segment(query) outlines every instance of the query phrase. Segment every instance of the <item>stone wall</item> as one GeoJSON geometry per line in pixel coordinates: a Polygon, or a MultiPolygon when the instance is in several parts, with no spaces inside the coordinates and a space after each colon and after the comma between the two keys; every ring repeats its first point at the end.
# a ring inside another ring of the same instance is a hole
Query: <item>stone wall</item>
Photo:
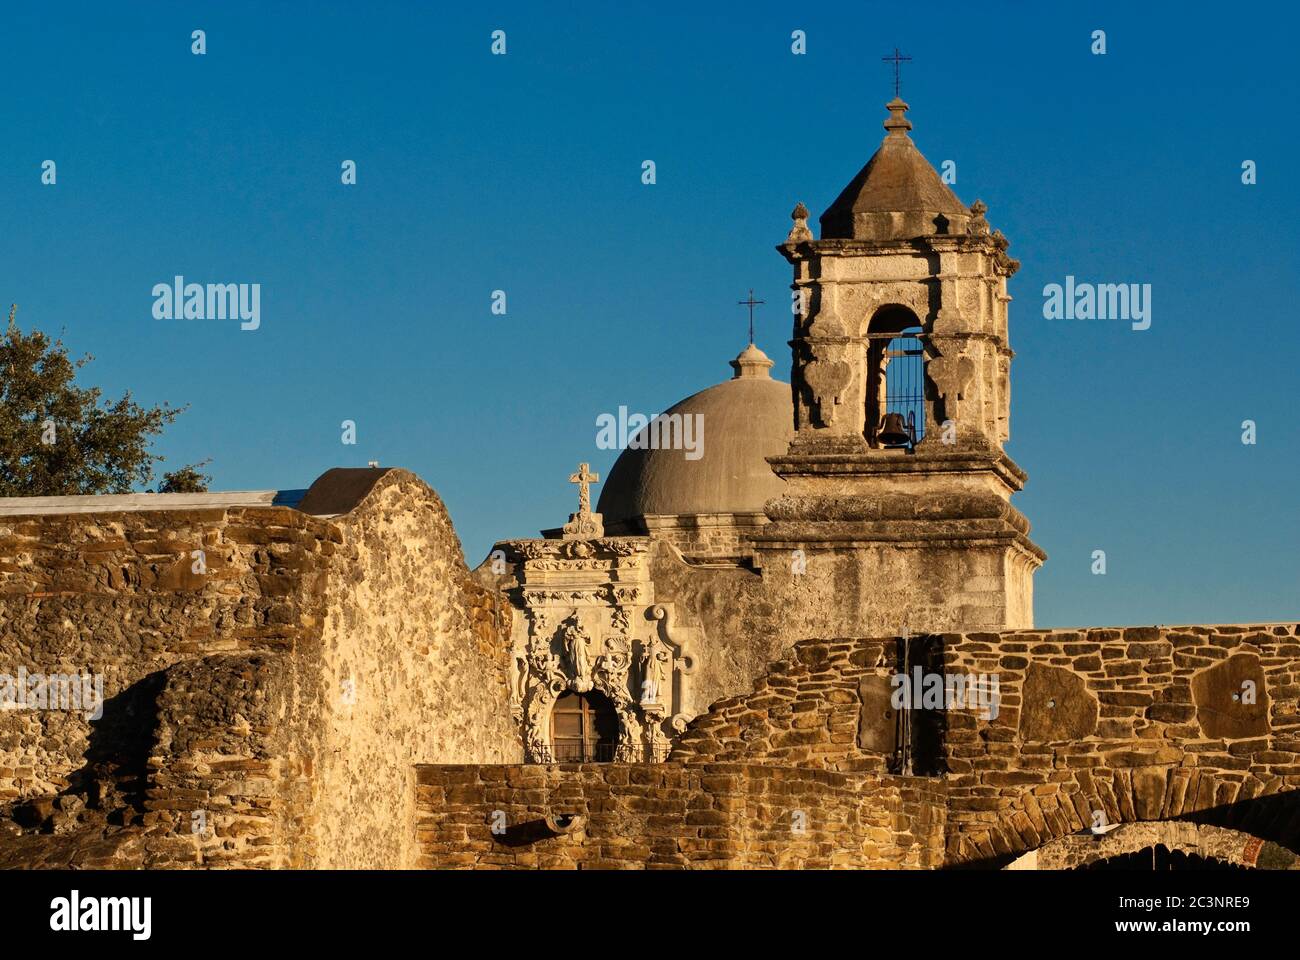
{"type": "MultiPolygon", "coordinates": [[[[916,517],[908,524],[894,520],[842,525],[837,532],[846,540],[869,536],[859,526],[886,542],[856,544],[852,550],[834,543],[829,550],[810,541],[814,525],[770,524],[756,542],[768,600],[781,614],[776,628],[787,637],[889,636],[908,631],[916,634],[1032,627],[1032,575],[1041,560],[1014,539],[998,537],[993,529],[986,538],[963,541],[960,550],[953,546],[957,531],[926,517],[927,498],[919,494],[908,502],[916,517]]],[[[964,518],[962,524],[987,523],[990,528],[1005,521],[998,513],[1015,514],[992,495],[969,509],[976,519],[964,518]]]]}
{"type": "MultiPolygon", "coordinates": [[[[590,542],[590,555],[572,555],[574,543],[557,538],[500,542],[475,572],[477,582],[507,598],[515,609],[512,666],[517,673],[515,700],[527,719],[523,735],[531,742],[550,739],[545,712],[524,707],[530,687],[567,688],[563,678],[541,677],[528,652],[530,643],[548,645],[562,669],[568,660],[558,636],[559,622],[575,616],[590,638],[589,656],[594,660],[604,655],[608,641],[627,646],[629,655],[611,695],[623,718],[641,697],[640,661],[647,613],[660,606],[679,635],[690,638],[690,659],[676,656],[665,687],[673,692],[669,713],[681,722],[661,725],[669,737],[717,700],[745,694],[773,660],[785,656],[792,642],[808,637],[867,635],[881,637],[926,627],[945,630],[1031,622],[1032,572],[1038,561],[1016,538],[998,538],[998,525],[1019,516],[999,497],[974,498],[964,523],[989,523],[985,539],[953,550],[949,526],[926,532],[924,508],[906,497],[909,521],[882,520],[873,527],[873,537],[910,537],[917,542],[860,545],[852,550],[830,549],[826,543],[764,540],[769,523],[724,527],[745,532],[743,556],[685,555],[679,536],[694,529],[671,518],[642,517],[635,529],[652,531],[654,537],[613,537],[590,542]],[[609,541],[635,539],[635,557],[608,558],[609,541]],[[632,630],[611,618],[616,606],[632,630]]],[[[641,743],[641,727],[621,719],[631,741],[641,743]]],[[[539,762],[550,758],[534,748],[527,759],[539,762]]]]}
{"type": "Polygon", "coordinates": [[[630,520],[606,525],[606,535],[647,535],[671,544],[693,563],[737,562],[747,560],[752,553],[750,538],[753,532],[767,523],[767,517],[761,513],[666,515],[641,516],[630,520]]]}
{"type": "Polygon", "coordinates": [[[404,866],[414,862],[412,767],[422,761],[504,762],[521,758],[506,698],[503,643],[509,611],[470,579],[445,510],[436,495],[411,473],[388,470],[328,472],[318,484],[356,488],[348,508],[327,519],[284,507],[67,514],[0,518],[0,673],[85,673],[103,676],[103,718],[67,710],[12,709],[0,712],[0,804],[9,865],[404,866]]]}
{"type": "Polygon", "coordinates": [[[1037,631],[944,637],[946,670],[955,673],[996,672],[1000,678],[1001,706],[996,720],[988,721],[965,709],[948,713],[947,749],[950,789],[948,862],[967,862],[1013,855],[1102,820],[1104,824],[1195,817],[1300,849],[1300,675],[1300,626],[1285,624],[1037,631]],[[1253,683],[1254,703],[1245,695],[1253,683]]]}
{"type": "Polygon", "coordinates": [[[313,611],[320,607],[324,565],[343,534],[333,524],[284,508],[0,517],[0,673],[95,674],[103,676],[104,717],[92,724],[81,711],[9,710],[0,713],[0,801],[36,797],[64,790],[104,790],[138,796],[145,763],[152,747],[155,702],[163,671],[180,662],[220,654],[282,652],[300,645],[313,628],[313,611]],[[202,574],[193,552],[203,550],[202,574]]]}
{"type": "Polygon", "coordinates": [[[1090,832],[1073,834],[1052,841],[1018,858],[1006,867],[1010,870],[1034,869],[1043,870],[1086,869],[1108,860],[1132,858],[1150,863],[1153,849],[1162,847],[1169,852],[1206,861],[1253,869],[1300,869],[1300,855],[1272,841],[1263,841],[1249,834],[1209,824],[1200,824],[1188,821],[1128,822],[1100,836],[1090,832]]]}
{"type": "Polygon", "coordinates": [[[920,778],[892,778],[750,764],[684,764],[670,763],[501,766],[421,766],[417,772],[417,829],[422,852],[420,865],[429,868],[567,869],[834,868],[931,867],[942,857],[943,809],[942,784],[920,778]]]}
{"type": "Polygon", "coordinates": [[[683,762],[750,762],[808,766],[826,770],[885,772],[890,751],[861,749],[857,743],[863,706],[859,688],[864,676],[886,676],[893,671],[895,640],[866,640],[862,641],[808,642],[795,645],[790,658],[773,663],[754,684],[752,694],[720,700],[704,715],[691,724],[675,746],[670,759],[683,762]]]}
{"type": "Polygon", "coordinates": [[[785,613],[769,598],[760,573],[741,567],[698,567],[684,562],[680,554],[668,544],[655,542],[652,550],[650,575],[654,583],[657,601],[674,603],[679,623],[696,630],[695,665],[691,678],[691,701],[688,712],[693,716],[706,712],[715,700],[749,691],[754,681],[797,634],[785,634],[779,623],[785,613]]]}
{"type": "Polygon", "coordinates": [[[318,848],[304,851],[304,866],[341,867],[413,867],[416,854],[408,827],[414,819],[413,766],[420,762],[518,762],[523,748],[510,712],[507,684],[508,608],[470,578],[449,517],[437,496],[412,474],[395,472],[392,482],[377,487],[347,518],[340,560],[331,565],[325,587],[325,617],[319,646],[299,659],[300,699],[311,707],[306,716],[315,805],[308,833],[318,848]]]}
{"type": "Polygon", "coordinates": [[[220,655],[184,661],[165,671],[162,690],[158,696],[153,748],[149,756],[145,808],[142,818],[144,859],[150,867],[208,866],[269,867],[295,862],[294,812],[309,803],[309,792],[292,775],[296,765],[296,732],[288,721],[294,715],[292,660],[282,654],[220,655]]]}
{"type": "Polygon", "coordinates": [[[1024,626],[1032,621],[1032,566],[1021,551],[991,541],[988,547],[965,550],[882,547],[827,553],[793,542],[776,551],[766,545],[756,556],[763,568],[697,566],[686,563],[666,544],[656,543],[651,570],[657,601],[674,603],[681,624],[698,632],[696,672],[693,677],[696,710],[702,713],[713,700],[746,693],[770,661],[786,656],[792,643],[808,637],[895,636],[903,632],[970,630],[1011,620],[1024,626]]]}
{"type": "MultiPolygon", "coordinates": [[[[967,699],[943,711],[934,746],[948,797],[945,864],[995,863],[1090,826],[1186,818],[1228,826],[1295,850],[1300,846],[1300,628],[1293,623],[1242,626],[1142,628],[957,634],[912,639],[913,650],[930,647],[945,676],[997,678],[997,702],[992,712],[967,699]]],[[[836,771],[888,770],[897,742],[896,714],[888,708],[890,677],[899,671],[901,644],[892,640],[803,641],[757,681],[751,694],[718,702],[684,732],[669,759],[689,765],[725,762],[791,764],[836,771]]]]}

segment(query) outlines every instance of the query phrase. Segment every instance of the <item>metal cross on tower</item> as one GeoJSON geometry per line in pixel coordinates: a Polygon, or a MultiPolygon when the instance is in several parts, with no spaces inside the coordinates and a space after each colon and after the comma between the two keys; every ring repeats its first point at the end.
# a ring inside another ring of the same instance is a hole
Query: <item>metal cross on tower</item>
{"type": "Polygon", "coordinates": [[[889,56],[881,58],[883,62],[893,62],[894,66],[895,80],[895,97],[899,97],[900,85],[900,68],[902,62],[909,62],[913,59],[909,56],[902,56],[896,46],[892,56],[889,56]]]}
{"type": "Polygon", "coordinates": [[[765,301],[753,299],[753,289],[749,289],[749,295],[747,300],[737,302],[738,305],[747,305],[749,309],[749,343],[753,344],[754,340],[753,327],[753,315],[754,307],[765,303],[765,301]]]}

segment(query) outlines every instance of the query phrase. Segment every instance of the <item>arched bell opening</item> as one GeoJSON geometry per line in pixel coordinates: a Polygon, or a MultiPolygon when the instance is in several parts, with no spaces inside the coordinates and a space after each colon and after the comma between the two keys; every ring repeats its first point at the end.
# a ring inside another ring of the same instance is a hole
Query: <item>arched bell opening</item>
{"type": "Polygon", "coordinates": [[[924,331],[920,321],[912,310],[900,305],[889,305],[880,308],[873,316],[867,328],[865,438],[872,448],[912,448],[923,438],[926,428],[924,331]]]}

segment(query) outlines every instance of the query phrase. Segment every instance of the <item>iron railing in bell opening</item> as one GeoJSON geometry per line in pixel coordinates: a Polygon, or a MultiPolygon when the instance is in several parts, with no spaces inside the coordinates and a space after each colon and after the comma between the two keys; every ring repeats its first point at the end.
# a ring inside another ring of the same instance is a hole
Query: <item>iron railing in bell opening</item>
{"type": "Polygon", "coordinates": [[[616,762],[639,763],[658,763],[666,761],[673,744],[664,743],[651,745],[639,744],[629,747],[621,757],[618,744],[611,742],[598,742],[589,744],[573,743],[554,744],[546,748],[546,756],[536,758],[534,762],[547,763],[609,763],[616,762]]]}
{"type": "Polygon", "coordinates": [[[920,336],[915,334],[899,334],[888,341],[885,353],[887,364],[885,368],[886,391],[884,416],[893,413],[900,415],[908,428],[912,447],[923,438],[925,431],[925,397],[924,348],[920,336]]]}

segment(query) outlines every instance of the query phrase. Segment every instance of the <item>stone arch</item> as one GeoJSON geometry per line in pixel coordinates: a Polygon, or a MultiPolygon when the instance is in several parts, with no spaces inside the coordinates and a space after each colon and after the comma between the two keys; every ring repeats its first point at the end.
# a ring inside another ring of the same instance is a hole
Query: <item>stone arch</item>
{"type": "Polygon", "coordinates": [[[1029,787],[1011,797],[973,799],[971,809],[987,811],[997,804],[997,816],[993,822],[966,819],[962,798],[950,798],[954,809],[949,819],[948,863],[953,866],[1004,865],[1019,856],[1055,840],[1090,831],[1096,823],[1117,830],[1118,826],[1166,821],[1182,821],[1231,829],[1272,843],[1293,853],[1300,852],[1300,818],[1295,817],[1296,790],[1287,790],[1281,777],[1218,771],[1209,768],[1168,765],[1149,765],[1129,767],[1076,769],[1072,780],[1058,785],[1057,793],[1038,795],[1029,787]]]}
{"type": "Polygon", "coordinates": [[[1123,824],[1102,835],[1082,833],[1057,838],[1016,858],[1004,868],[1010,870],[1059,869],[1076,869],[1159,846],[1171,851],[1253,869],[1300,869],[1300,856],[1280,845],[1244,832],[1214,825],[1184,821],[1155,821],[1123,824]]]}
{"type": "Polygon", "coordinates": [[[928,332],[932,329],[937,307],[938,285],[927,280],[901,281],[866,285],[857,296],[849,293],[839,313],[851,322],[850,333],[861,338],[874,331],[883,330],[884,319],[901,311],[911,313],[914,323],[922,327],[928,332]]]}
{"type": "Polygon", "coordinates": [[[880,305],[867,317],[862,333],[870,334],[895,333],[913,327],[923,327],[922,314],[918,314],[913,304],[891,301],[880,305]]]}

